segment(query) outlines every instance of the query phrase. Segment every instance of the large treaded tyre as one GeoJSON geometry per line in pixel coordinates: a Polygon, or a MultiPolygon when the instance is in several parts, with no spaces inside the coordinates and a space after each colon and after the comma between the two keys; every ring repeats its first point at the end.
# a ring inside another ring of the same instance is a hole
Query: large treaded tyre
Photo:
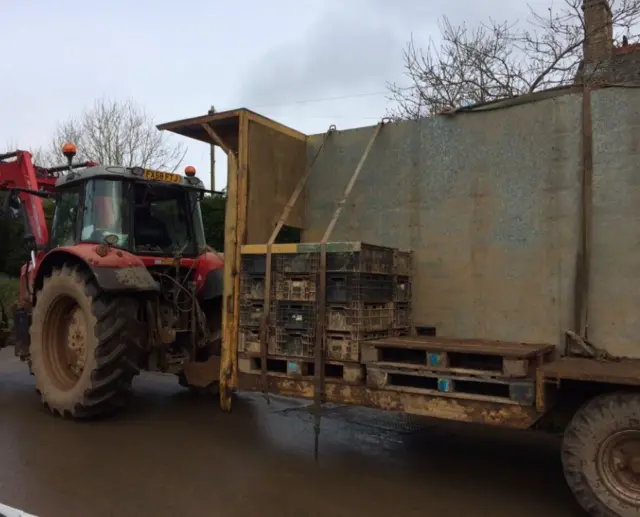
{"type": "Polygon", "coordinates": [[[30,356],[37,389],[45,406],[54,413],[74,418],[86,418],[112,414],[122,407],[130,388],[132,379],[139,371],[137,366],[141,351],[139,338],[141,326],[138,320],[138,303],[128,296],[110,296],[101,292],[90,273],[75,268],[63,267],[54,270],[50,276],[45,278],[41,289],[37,292],[30,333],[30,356]]]}
{"type": "Polygon", "coordinates": [[[640,517],[640,393],[626,392],[598,396],[590,401],[578,411],[565,431],[562,448],[562,461],[567,482],[581,506],[593,517],[640,517]]]}

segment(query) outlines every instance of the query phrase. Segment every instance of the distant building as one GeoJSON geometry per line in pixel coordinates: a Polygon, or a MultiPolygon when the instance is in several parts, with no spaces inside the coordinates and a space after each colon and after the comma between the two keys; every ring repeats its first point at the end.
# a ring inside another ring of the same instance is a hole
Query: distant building
{"type": "Polygon", "coordinates": [[[640,43],[629,44],[625,36],[621,46],[614,47],[611,9],[608,0],[584,0],[583,5],[585,29],[585,39],[583,45],[583,58],[576,76],[576,82],[596,83],[600,82],[615,83],[640,83],[640,43]]]}

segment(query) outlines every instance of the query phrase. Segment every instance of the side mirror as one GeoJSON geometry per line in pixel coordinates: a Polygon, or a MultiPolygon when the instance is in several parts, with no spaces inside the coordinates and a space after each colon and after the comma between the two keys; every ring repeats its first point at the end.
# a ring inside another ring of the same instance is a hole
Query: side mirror
{"type": "Polygon", "coordinates": [[[10,220],[16,220],[20,217],[21,201],[18,195],[15,191],[9,191],[5,199],[3,209],[3,213],[4,217],[10,220]]]}

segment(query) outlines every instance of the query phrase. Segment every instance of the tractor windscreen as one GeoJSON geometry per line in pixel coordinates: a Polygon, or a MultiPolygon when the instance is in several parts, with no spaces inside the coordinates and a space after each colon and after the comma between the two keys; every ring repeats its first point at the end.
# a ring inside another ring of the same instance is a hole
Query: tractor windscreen
{"type": "Polygon", "coordinates": [[[141,183],[134,183],[134,252],[140,254],[147,253],[169,255],[177,254],[194,256],[198,254],[204,245],[205,241],[199,202],[197,192],[189,189],[168,185],[141,183]]]}
{"type": "Polygon", "coordinates": [[[121,181],[115,180],[98,179],[87,182],[84,199],[81,241],[103,243],[106,235],[114,235],[118,237],[117,246],[127,248],[129,241],[129,230],[131,226],[131,210],[126,198],[126,185],[121,181]]]}

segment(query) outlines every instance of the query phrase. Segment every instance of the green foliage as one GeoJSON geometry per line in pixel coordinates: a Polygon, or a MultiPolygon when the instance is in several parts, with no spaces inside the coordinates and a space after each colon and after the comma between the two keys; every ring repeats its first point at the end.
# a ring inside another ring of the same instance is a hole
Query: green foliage
{"type": "Polygon", "coordinates": [[[11,308],[18,299],[19,295],[19,279],[0,274],[0,301],[7,312],[7,316],[11,319],[12,312],[11,308]]]}
{"type": "MultiPolygon", "coordinates": [[[[0,272],[13,277],[18,277],[20,272],[20,267],[24,264],[28,257],[28,252],[25,247],[23,241],[24,231],[23,226],[23,222],[21,218],[15,221],[5,218],[3,213],[0,213],[0,272]]],[[[0,206],[3,206],[7,194],[4,193],[0,195],[0,206]]]]}
{"type": "MultiPolygon", "coordinates": [[[[20,273],[20,268],[28,259],[29,254],[24,244],[24,228],[23,219],[13,220],[6,219],[0,211],[0,272],[11,277],[18,277],[20,273]]],[[[48,228],[50,228],[55,204],[52,200],[44,200],[43,205],[48,228]]],[[[0,196],[0,206],[3,205],[6,194],[2,193],[0,196]]]]}
{"type": "Polygon", "coordinates": [[[201,204],[201,208],[206,240],[207,244],[211,246],[218,251],[224,251],[224,235],[226,196],[218,195],[212,195],[204,198],[201,204]]]}

